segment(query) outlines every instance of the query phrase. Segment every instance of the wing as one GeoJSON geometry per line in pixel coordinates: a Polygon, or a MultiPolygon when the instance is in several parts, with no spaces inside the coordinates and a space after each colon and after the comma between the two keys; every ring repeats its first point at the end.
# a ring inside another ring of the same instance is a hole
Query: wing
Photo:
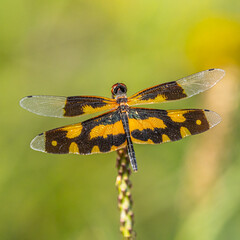
{"type": "Polygon", "coordinates": [[[67,126],[51,130],[40,134],[32,140],[31,144],[31,148],[35,150],[49,153],[62,154],[66,154],[70,153],[79,154],[105,153],[117,150],[126,146],[126,136],[119,113],[118,111],[111,111],[99,116],[80,123],[67,126]]]}
{"type": "Polygon", "coordinates": [[[175,81],[161,84],[141,91],[135,94],[128,99],[128,104],[131,105],[147,104],[152,103],[163,102],[172,100],[176,100],[190,97],[206,90],[212,87],[220,80],[224,77],[226,71],[219,69],[208,69],[210,70],[203,71],[175,81]]]}
{"type": "Polygon", "coordinates": [[[110,110],[116,108],[118,105],[114,99],[100,97],[90,96],[74,96],[70,97],[48,96],[38,96],[28,96],[20,100],[20,106],[29,111],[39,115],[54,117],[71,117],[86,114],[98,112],[106,110],[110,110]]]}
{"type": "Polygon", "coordinates": [[[204,132],[218,124],[221,120],[220,116],[216,113],[212,111],[208,110],[195,109],[175,110],[159,110],[155,109],[135,108],[130,108],[129,113],[129,127],[133,143],[153,144],[157,144],[165,142],[176,141],[188,136],[198,134],[204,132]]]}

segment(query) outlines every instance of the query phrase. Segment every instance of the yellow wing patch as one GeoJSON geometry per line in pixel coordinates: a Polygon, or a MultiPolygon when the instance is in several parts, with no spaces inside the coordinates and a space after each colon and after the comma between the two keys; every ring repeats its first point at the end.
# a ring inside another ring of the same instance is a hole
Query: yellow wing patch
{"type": "Polygon", "coordinates": [[[57,146],[57,141],[54,140],[50,143],[52,143],[52,146],[57,146]]]}
{"type": "Polygon", "coordinates": [[[80,136],[80,135],[82,131],[82,127],[81,123],[74,125],[74,127],[72,127],[72,125],[65,127],[61,128],[62,131],[67,131],[66,137],[71,139],[76,137],[80,136]]]}
{"type": "Polygon", "coordinates": [[[129,97],[128,104],[131,105],[147,104],[150,104],[156,102],[156,103],[158,102],[162,102],[166,101],[166,97],[164,95],[160,94],[156,96],[154,100],[152,99],[142,100],[141,97],[143,96],[139,95],[141,96],[137,96],[133,95],[130,99],[129,97]]]}
{"type": "Polygon", "coordinates": [[[92,149],[91,153],[97,153],[101,152],[98,146],[96,144],[92,149]]]}
{"type": "Polygon", "coordinates": [[[187,111],[182,111],[182,110],[178,112],[177,111],[173,111],[169,110],[166,112],[168,112],[168,116],[170,117],[172,121],[181,123],[186,121],[186,119],[183,115],[189,112],[187,111]]]}
{"type": "Polygon", "coordinates": [[[154,142],[150,139],[146,140],[148,141],[143,141],[139,139],[137,139],[133,137],[132,138],[133,142],[139,144],[154,144],[154,142]]]}
{"type": "Polygon", "coordinates": [[[113,124],[105,125],[99,125],[93,128],[90,133],[90,139],[96,138],[99,137],[107,138],[109,134],[110,135],[125,134],[125,133],[122,122],[120,121],[117,122],[113,124]]]}
{"type": "Polygon", "coordinates": [[[154,128],[158,127],[159,128],[163,128],[163,129],[167,127],[161,119],[153,117],[149,117],[149,118],[143,120],[139,119],[133,119],[135,118],[129,119],[129,125],[130,131],[138,130],[141,131],[145,129],[149,129],[154,130],[154,128]]]}
{"type": "Polygon", "coordinates": [[[169,137],[165,134],[163,134],[162,136],[162,140],[163,144],[164,142],[168,142],[171,141],[169,137]]]}
{"type": "Polygon", "coordinates": [[[185,137],[191,135],[190,131],[185,127],[181,127],[180,130],[180,132],[183,139],[185,137]]]}
{"type": "Polygon", "coordinates": [[[127,146],[127,142],[125,141],[124,143],[119,146],[114,146],[114,144],[111,148],[111,151],[115,151],[119,149],[123,148],[127,146]]]}
{"type": "Polygon", "coordinates": [[[69,153],[78,153],[79,155],[79,150],[78,145],[74,142],[72,142],[69,147],[69,153]]]}
{"type": "Polygon", "coordinates": [[[84,113],[94,113],[102,111],[108,110],[112,108],[116,108],[118,106],[115,102],[111,103],[111,102],[107,104],[107,105],[99,107],[95,107],[95,108],[89,105],[84,105],[86,106],[82,107],[84,113]]]}
{"type": "Polygon", "coordinates": [[[196,120],[196,124],[199,125],[203,124],[202,123],[201,120],[196,120]]]}

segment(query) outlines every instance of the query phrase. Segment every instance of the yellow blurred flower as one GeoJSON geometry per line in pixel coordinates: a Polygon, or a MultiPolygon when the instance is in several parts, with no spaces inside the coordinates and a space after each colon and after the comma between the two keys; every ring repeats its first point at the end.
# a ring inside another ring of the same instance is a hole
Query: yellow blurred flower
{"type": "Polygon", "coordinates": [[[236,21],[225,18],[215,17],[213,18],[208,18],[201,22],[196,25],[193,30],[188,33],[190,33],[189,37],[187,41],[187,55],[192,59],[193,63],[204,68],[221,66],[224,65],[240,64],[240,23],[236,21]]]}

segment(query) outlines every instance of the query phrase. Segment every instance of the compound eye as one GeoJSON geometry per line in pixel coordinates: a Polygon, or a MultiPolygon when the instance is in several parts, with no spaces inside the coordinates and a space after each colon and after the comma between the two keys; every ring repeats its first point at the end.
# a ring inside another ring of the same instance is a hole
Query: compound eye
{"type": "Polygon", "coordinates": [[[117,86],[116,86],[113,91],[114,95],[117,95],[119,87],[117,86]]]}
{"type": "Polygon", "coordinates": [[[118,83],[114,85],[113,86],[111,90],[112,93],[115,97],[115,95],[124,94],[127,92],[127,88],[125,84],[121,83],[118,83]]]}
{"type": "Polygon", "coordinates": [[[126,87],[121,85],[120,87],[119,87],[121,92],[124,93],[128,92],[127,91],[126,87]]]}

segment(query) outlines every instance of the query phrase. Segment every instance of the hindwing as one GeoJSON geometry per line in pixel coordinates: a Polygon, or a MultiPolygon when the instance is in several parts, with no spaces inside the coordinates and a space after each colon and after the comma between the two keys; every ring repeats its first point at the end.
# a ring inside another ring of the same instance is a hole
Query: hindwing
{"type": "Polygon", "coordinates": [[[198,134],[206,131],[219,123],[221,120],[220,116],[216,113],[212,111],[208,110],[194,109],[172,110],[163,110],[140,108],[130,108],[129,113],[129,127],[133,143],[153,144],[157,144],[165,142],[176,141],[188,136],[198,134]]]}
{"type": "Polygon", "coordinates": [[[49,153],[62,154],[66,154],[70,153],[79,154],[105,153],[117,150],[126,146],[126,136],[119,113],[118,111],[111,111],[104,114],[88,120],[84,121],[84,122],[66,126],[47,131],[35,137],[31,143],[31,147],[36,150],[49,153]]]}

